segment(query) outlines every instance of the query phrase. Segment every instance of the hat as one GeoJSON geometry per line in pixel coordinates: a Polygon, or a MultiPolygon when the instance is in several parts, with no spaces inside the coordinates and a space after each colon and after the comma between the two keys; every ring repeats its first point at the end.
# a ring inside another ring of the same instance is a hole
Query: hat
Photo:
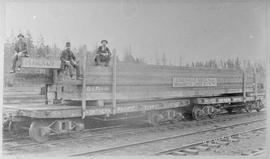
{"type": "Polygon", "coordinates": [[[66,42],[66,47],[70,47],[71,46],[70,42],[66,42]]]}
{"type": "Polygon", "coordinates": [[[108,45],[108,41],[106,40],[101,40],[101,43],[106,42],[108,45]]]}
{"type": "Polygon", "coordinates": [[[17,37],[24,37],[24,35],[20,33],[20,35],[19,33],[17,37]]]}

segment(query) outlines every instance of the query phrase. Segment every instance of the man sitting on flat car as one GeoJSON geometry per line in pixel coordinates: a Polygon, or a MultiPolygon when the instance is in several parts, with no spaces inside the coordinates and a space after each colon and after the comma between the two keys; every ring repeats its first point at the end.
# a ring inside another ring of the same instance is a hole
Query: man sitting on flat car
{"type": "Polygon", "coordinates": [[[60,58],[61,62],[61,69],[65,69],[66,67],[70,70],[69,71],[71,78],[75,80],[75,78],[72,71],[72,67],[74,67],[76,70],[76,79],[78,80],[83,79],[80,76],[80,69],[78,63],[77,61],[76,63],[76,58],[71,50],[70,51],[71,46],[70,42],[66,42],[66,49],[62,51],[60,58]]]}
{"type": "Polygon", "coordinates": [[[105,66],[108,66],[111,58],[111,54],[112,55],[108,47],[107,48],[108,41],[106,40],[102,40],[101,43],[102,44],[98,49],[96,53],[95,60],[96,65],[101,65],[102,62],[105,62],[105,66]]]}
{"type": "Polygon", "coordinates": [[[17,69],[19,71],[21,68],[21,58],[24,57],[29,57],[29,55],[27,51],[27,44],[24,40],[24,35],[21,34],[21,33],[16,37],[18,37],[18,41],[15,44],[15,49],[14,47],[15,52],[14,56],[12,62],[13,60],[12,68],[10,72],[11,73],[15,73],[16,71],[16,67],[17,61],[19,61],[19,65],[17,69]]]}

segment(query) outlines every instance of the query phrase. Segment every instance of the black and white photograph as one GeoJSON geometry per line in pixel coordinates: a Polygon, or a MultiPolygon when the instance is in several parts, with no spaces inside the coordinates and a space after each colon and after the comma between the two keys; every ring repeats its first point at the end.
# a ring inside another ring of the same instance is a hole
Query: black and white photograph
{"type": "Polygon", "coordinates": [[[6,158],[87,158],[91,159],[104,158],[197,158],[269,158],[268,115],[270,60],[269,38],[270,32],[270,0],[264,0],[2,0],[0,4],[1,78],[1,90],[2,140],[1,157],[6,158]]]}

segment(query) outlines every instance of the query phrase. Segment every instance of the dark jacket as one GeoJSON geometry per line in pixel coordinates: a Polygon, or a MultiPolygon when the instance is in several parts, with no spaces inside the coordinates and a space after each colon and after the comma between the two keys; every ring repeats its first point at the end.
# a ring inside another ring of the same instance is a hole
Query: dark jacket
{"type": "Polygon", "coordinates": [[[24,51],[22,52],[27,53],[27,43],[24,41],[17,41],[15,44],[15,48],[14,48],[17,53],[24,51]]]}
{"type": "Polygon", "coordinates": [[[110,57],[111,55],[111,53],[108,47],[105,48],[105,50],[102,50],[102,46],[101,46],[99,47],[98,48],[96,54],[101,55],[103,53],[108,53],[109,55],[110,57]]]}
{"type": "Polygon", "coordinates": [[[72,60],[76,61],[76,57],[74,55],[72,51],[64,50],[63,50],[60,57],[61,63],[61,68],[64,68],[66,60],[67,61],[73,62],[72,61],[72,60]]]}

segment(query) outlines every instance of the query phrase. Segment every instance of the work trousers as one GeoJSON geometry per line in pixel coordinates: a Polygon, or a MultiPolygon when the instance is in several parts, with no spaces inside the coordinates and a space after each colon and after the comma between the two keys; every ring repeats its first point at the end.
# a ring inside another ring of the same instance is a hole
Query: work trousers
{"type": "Polygon", "coordinates": [[[96,65],[101,65],[101,63],[105,62],[105,66],[108,66],[111,58],[112,57],[108,56],[98,55],[100,54],[96,55],[95,60],[96,65]]]}
{"type": "Polygon", "coordinates": [[[12,64],[12,70],[15,71],[17,63],[18,62],[19,63],[18,67],[20,68],[21,67],[22,59],[21,61],[22,57],[27,57],[27,53],[23,53],[23,52],[18,53],[16,52],[13,57],[12,64]]]}

